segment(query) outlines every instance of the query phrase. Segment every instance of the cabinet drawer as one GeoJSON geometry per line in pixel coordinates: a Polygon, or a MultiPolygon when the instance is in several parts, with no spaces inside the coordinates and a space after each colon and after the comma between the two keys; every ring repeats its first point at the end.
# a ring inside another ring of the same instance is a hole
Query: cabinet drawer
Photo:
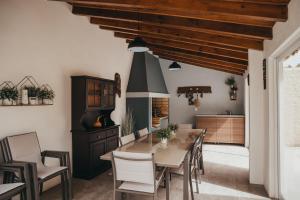
{"type": "Polygon", "coordinates": [[[235,128],[244,128],[245,126],[245,119],[243,118],[233,118],[232,121],[232,127],[235,128]]]}
{"type": "Polygon", "coordinates": [[[93,142],[101,139],[105,139],[106,137],[106,136],[105,132],[99,132],[97,133],[89,134],[89,142],[93,142]]]}
{"type": "Polygon", "coordinates": [[[118,129],[110,129],[112,130],[107,130],[106,133],[106,137],[109,137],[118,136],[118,129]]]}
{"type": "Polygon", "coordinates": [[[217,118],[217,128],[230,128],[231,126],[231,119],[227,118],[217,118]]]}

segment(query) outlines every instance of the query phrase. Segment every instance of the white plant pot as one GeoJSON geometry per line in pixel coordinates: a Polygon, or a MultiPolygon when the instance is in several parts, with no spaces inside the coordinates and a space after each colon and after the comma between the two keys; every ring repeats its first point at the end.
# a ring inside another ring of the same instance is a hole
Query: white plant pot
{"type": "Polygon", "coordinates": [[[12,105],[17,105],[17,101],[16,100],[12,100],[12,105]]]}
{"type": "Polygon", "coordinates": [[[29,104],[32,105],[36,105],[38,101],[37,97],[29,97],[29,104]]]}
{"type": "Polygon", "coordinates": [[[3,101],[4,100],[0,99],[0,106],[3,105],[3,101]]]}
{"type": "Polygon", "coordinates": [[[3,99],[3,105],[8,106],[13,104],[13,101],[9,99],[3,99]]]}
{"type": "Polygon", "coordinates": [[[167,144],[168,140],[167,138],[162,138],[161,141],[162,144],[167,144]]]}
{"type": "Polygon", "coordinates": [[[48,105],[49,105],[53,104],[53,100],[49,99],[43,99],[43,104],[48,105]]]}
{"type": "Polygon", "coordinates": [[[23,89],[21,93],[22,93],[21,96],[21,100],[22,98],[21,102],[23,105],[27,105],[28,103],[28,90],[24,89],[23,89]]]}

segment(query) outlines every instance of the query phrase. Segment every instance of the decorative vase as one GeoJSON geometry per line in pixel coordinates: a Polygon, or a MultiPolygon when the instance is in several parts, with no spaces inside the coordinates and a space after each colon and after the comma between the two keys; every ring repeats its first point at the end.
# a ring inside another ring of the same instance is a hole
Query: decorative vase
{"type": "Polygon", "coordinates": [[[49,99],[43,99],[43,104],[48,105],[49,105],[53,104],[53,100],[49,99]]]}
{"type": "Polygon", "coordinates": [[[167,138],[162,138],[161,141],[162,144],[167,144],[168,140],[167,138]]]}
{"type": "Polygon", "coordinates": [[[28,103],[28,90],[24,89],[23,89],[21,93],[21,100],[22,98],[21,102],[23,105],[27,105],[28,103]]]}
{"type": "Polygon", "coordinates": [[[13,101],[10,99],[6,99],[8,98],[4,99],[3,100],[3,105],[8,106],[13,104],[13,101]]]}
{"type": "Polygon", "coordinates": [[[93,125],[95,128],[101,128],[102,127],[102,123],[100,121],[100,117],[97,117],[97,119],[93,125]]]}
{"type": "Polygon", "coordinates": [[[29,104],[32,105],[36,105],[38,100],[37,101],[37,97],[29,97],[29,104]]]}

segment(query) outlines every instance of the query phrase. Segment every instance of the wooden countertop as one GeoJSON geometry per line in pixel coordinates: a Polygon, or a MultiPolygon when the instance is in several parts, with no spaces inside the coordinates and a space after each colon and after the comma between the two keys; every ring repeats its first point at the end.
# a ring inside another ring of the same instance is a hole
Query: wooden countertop
{"type": "Polygon", "coordinates": [[[221,117],[228,118],[241,118],[246,116],[244,115],[220,115],[206,114],[200,115],[202,114],[198,115],[194,115],[197,117],[216,117],[223,118],[221,117]]]}

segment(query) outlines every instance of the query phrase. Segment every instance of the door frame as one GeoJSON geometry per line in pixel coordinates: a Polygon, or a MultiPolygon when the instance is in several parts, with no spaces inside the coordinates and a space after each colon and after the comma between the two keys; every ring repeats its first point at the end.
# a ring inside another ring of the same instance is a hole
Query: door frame
{"type": "Polygon", "coordinates": [[[280,109],[279,104],[279,95],[280,87],[279,87],[281,64],[282,59],[293,51],[300,44],[300,28],[299,28],[272,53],[268,59],[268,89],[269,93],[268,97],[269,109],[269,134],[268,138],[269,144],[269,150],[268,154],[269,164],[268,169],[269,187],[268,189],[270,196],[277,198],[282,199],[280,191],[280,151],[280,138],[279,113],[280,109]]]}

